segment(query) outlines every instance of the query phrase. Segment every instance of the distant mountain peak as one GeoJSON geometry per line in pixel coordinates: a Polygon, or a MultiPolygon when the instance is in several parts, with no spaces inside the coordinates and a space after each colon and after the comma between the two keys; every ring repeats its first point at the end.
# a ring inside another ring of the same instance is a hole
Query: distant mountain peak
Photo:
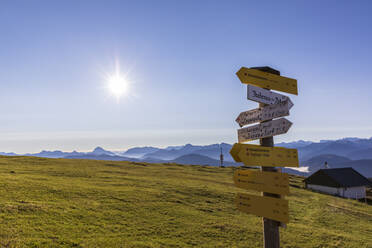
{"type": "Polygon", "coordinates": [[[102,154],[109,155],[114,155],[114,153],[106,150],[99,146],[95,148],[91,153],[97,155],[104,155],[102,154]]]}
{"type": "Polygon", "coordinates": [[[99,146],[97,147],[92,151],[94,152],[98,152],[107,151],[103,149],[103,148],[99,146]]]}

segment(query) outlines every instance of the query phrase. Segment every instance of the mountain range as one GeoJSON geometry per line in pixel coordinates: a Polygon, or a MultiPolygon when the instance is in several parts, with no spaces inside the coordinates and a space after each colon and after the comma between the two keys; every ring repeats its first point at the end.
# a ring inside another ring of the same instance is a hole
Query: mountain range
{"type": "MultiPolygon", "coordinates": [[[[181,146],[171,146],[164,148],[150,147],[136,147],[123,151],[110,151],[106,150],[101,147],[97,147],[91,152],[79,152],[75,151],[71,152],[55,151],[42,151],[39,153],[28,154],[0,153],[0,155],[13,156],[21,155],[54,158],[87,159],[124,161],[163,163],[196,164],[218,166],[220,165],[220,157],[221,149],[224,156],[224,165],[229,166],[242,165],[234,162],[229,152],[232,146],[231,144],[221,143],[222,144],[200,145],[194,145],[188,144],[181,146]]],[[[372,177],[372,138],[367,139],[355,138],[346,138],[337,140],[322,140],[318,142],[306,141],[299,141],[283,143],[279,143],[274,145],[289,148],[297,148],[299,153],[300,168],[287,168],[286,171],[293,174],[308,175],[324,167],[326,161],[329,168],[352,167],[367,177],[372,177]]]]}

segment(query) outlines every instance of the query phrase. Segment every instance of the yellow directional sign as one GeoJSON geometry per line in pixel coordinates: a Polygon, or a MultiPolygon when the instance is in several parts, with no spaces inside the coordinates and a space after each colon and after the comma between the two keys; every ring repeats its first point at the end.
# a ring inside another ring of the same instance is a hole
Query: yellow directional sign
{"type": "Polygon", "coordinates": [[[236,200],[236,204],[238,209],[243,212],[260,216],[285,223],[289,223],[288,205],[288,201],[284,199],[278,198],[250,195],[251,194],[238,193],[236,200]]]}
{"type": "Polygon", "coordinates": [[[255,190],[269,193],[285,195],[289,195],[289,178],[288,174],[284,173],[274,172],[268,172],[256,170],[236,170],[234,173],[234,182],[237,187],[250,190],[255,190]]]}
{"type": "Polygon", "coordinates": [[[268,89],[276,90],[293,94],[298,95],[297,83],[296,79],[289,78],[273,74],[254,69],[250,69],[243,66],[236,74],[240,80],[244,84],[249,84],[268,89]]]}
{"type": "Polygon", "coordinates": [[[257,166],[280,167],[299,167],[298,154],[297,149],[291,149],[279,147],[265,147],[257,145],[236,143],[231,150],[230,153],[236,162],[242,162],[248,166],[257,166]]]}
{"type": "Polygon", "coordinates": [[[233,158],[235,162],[242,162],[238,156],[239,151],[240,153],[241,147],[242,144],[238,143],[235,143],[230,151],[230,154],[233,158]]]}

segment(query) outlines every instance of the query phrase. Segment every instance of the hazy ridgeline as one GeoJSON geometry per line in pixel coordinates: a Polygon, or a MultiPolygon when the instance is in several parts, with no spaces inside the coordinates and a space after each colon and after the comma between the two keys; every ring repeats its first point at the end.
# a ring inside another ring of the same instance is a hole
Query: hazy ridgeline
{"type": "MultiPolygon", "coordinates": [[[[225,143],[219,144],[203,145],[193,145],[189,144],[182,146],[176,146],[164,148],[148,147],[137,147],[129,149],[125,151],[109,151],[99,147],[95,148],[92,152],[81,152],[43,151],[39,153],[25,154],[31,156],[54,158],[64,158],[123,161],[158,163],[170,163],[220,166],[220,158],[221,148],[224,155],[224,165],[229,166],[242,165],[234,162],[229,152],[232,145],[225,143]]],[[[300,162],[300,166],[307,167],[307,172],[288,169],[286,171],[293,174],[304,175],[308,175],[324,167],[324,163],[327,161],[329,168],[333,168],[352,167],[360,173],[367,177],[372,177],[372,139],[347,138],[336,140],[324,140],[319,142],[301,141],[275,144],[278,146],[298,149],[300,162]]],[[[0,155],[18,155],[14,153],[0,153],[0,155]]]]}

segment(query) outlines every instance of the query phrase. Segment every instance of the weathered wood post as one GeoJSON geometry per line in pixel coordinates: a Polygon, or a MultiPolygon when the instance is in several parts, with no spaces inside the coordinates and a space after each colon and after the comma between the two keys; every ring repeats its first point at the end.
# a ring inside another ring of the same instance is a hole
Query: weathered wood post
{"type": "MultiPolygon", "coordinates": [[[[280,248],[280,239],[279,230],[280,222],[263,217],[262,219],[263,225],[263,239],[265,248],[280,248]]],[[[260,145],[267,147],[274,147],[274,141],[273,136],[269,137],[260,139],[260,145]]],[[[271,68],[267,67],[255,67],[251,69],[258,69],[258,70],[278,75],[280,75],[280,72],[271,68]]],[[[276,172],[279,170],[274,167],[261,167],[261,171],[267,171],[276,172]]],[[[264,192],[263,191],[262,195],[271,197],[280,198],[281,195],[264,192]]],[[[259,103],[259,107],[267,106],[267,104],[259,103]]],[[[267,120],[270,121],[272,120],[267,120]]],[[[266,122],[268,121],[263,121],[266,122]]]]}

